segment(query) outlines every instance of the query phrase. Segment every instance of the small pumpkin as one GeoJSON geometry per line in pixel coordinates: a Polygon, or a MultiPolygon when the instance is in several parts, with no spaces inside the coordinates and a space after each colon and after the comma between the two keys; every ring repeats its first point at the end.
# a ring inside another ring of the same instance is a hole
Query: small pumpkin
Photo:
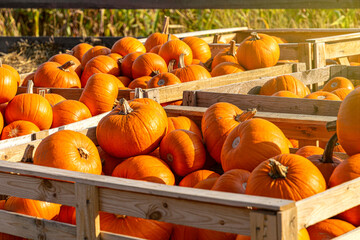
{"type": "Polygon", "coordinates": [[[128,88],[132,89],[139,88],[146,89],[148,85],[148,83],[152,77],[150,76],[142,76],[144,77],[140,77],[133,80],[129,83],[128,88]]]}
{"type": "Polygon", "coordinates": [[[102,170],[105,176],[106,175],[111,176],[113,171],[117,165],[118,165],[126,159],[121,158],[117,158],[112,156],[104,151],[99,145],[97,148],[99,153],[102,164],[102,170]]]}
{"type": "Polygon", "coordinates": [[[108,48],[104,46],[97,46],[90,48],[83,56],[81,60],[82,68],[84,68],[86,66],[87,62],[91,60],[93,58],[100,55],[107,55],[111,53],[111,50],[108,48]]]}
{"type": "Polygon", "coordinates": [[[123,76],[118,76],[117,78],[119,79],[123,86],[119,85],[119,87],[124,87],[122,86],[126,87],[130,84],[131,80],[129,77],[123,76]]]}
{"type": "Polygon", "coordinates": [[[192,51],[190,47],[184,42],[180,40],[176,39],[168,41],[162,45],[159,51],[159,55],[164,59],[167,65],[168,65],[171,60],[175,60],[174,68],[176,68],[177,67],[179,63],[179,59],[181,54],[184,54],[184,63],[183,61],[184,66],[190,65],[192,63],[193,57],[192,51]]]}
{"type": "Polygon", "coordinates": [[[283,75],[269,80],[261,87],[260,91],[260,95],[268,95],[268,96],[272,95],[277,92],[282,90],[286,90],[291,92],[297,95],[302,98],[311,93],[308,87],[304,85],[305,84],[296,78],[290,75],[283,75]]]}
{"type": "Polygon", "coordinates": [[[219,174],[209,170],[197,170],[187,175],[180,181],[179,186],[188,187],[193,187],[201,181],[205,179],[213,178],[217,178],[220,176],[219,174]]]}
{"type": "Polygon", "coordinates": [[[146,48],[145,47],[140,41],[135,38],[131,37],[123,37],[114,43],[111,49],[111,52],[120,54],[121,56],[125,56],[130,53],[136,52],[140,52],[144,53],[146,52],[146,48]]]}
{"type": "Polygon", "coordinates": [[[93,48],[93,46],[87,43],[80,43],[78,44],[71,49],[71,54],[75,57],[81,62],[82,60],[83,55],[89,50],[92,48],[93,48]]]}
{"type": "Polygon", "coordinates": [[[16,81],[18,86],[19,86],[21,79],[19,74],[17,70],[11,66],[7,64],[2,64],[2,62],[0,59],[0,68],[3,68],[8,70],[12,73],[14,78],[16,81]]]}
{"type": "Polygon", "coordinates": [[[158,54],[160,49],[162,45],[157,45],[152,48],[150,48],[152,49],[148,52],[158,54]]]}
{"type": "Polygon", "coordinates": [[[119,60],[123,58],[120,54],[116,53],[109,53],[111,54],[106,55],[110,57],[117,62],[119,62],[119,60]]]}
{"type": "Polygon", "coordinates": [[[231,74],[245,71],[245,69],[243,67],[236,63],[228,62],[224,62],[219,64],[214,68],[213,68],[211,72],[211,76],[214,77],[231,74]]]}
{"type": "Polygon", "coordinates": [[[238,64],[238,62],[236,56],[236,49],[237,51],[236,42],[233,40],[231,40],[230,43],[230,48],[227,48],[223,51],[222,51],[215,55],[215,56],[212,61],[211,66],[212,70],[213,69],[219,64],[225,62],[230,62],[238,64]]]}
{"type": "Polygon", "coordinates": [[[338,219],[326,219],[307,228],[310,236],[311,240],[328,240],[333,239],[337,237],[355,229],[355,226],[345,221],[338,219]]]}
{"type": "Polygon", "coordinates": [[[51,106],[53,106],[58,103],[67,100],[64,97],[58,94],[52,93],[47,93],[43,96],[47,99],[51,106]]]}
{"type": "Polygon", "coordinates": [[[167,72],[167,65],[164,59],[158,55],[154,53],[146,53],[141,55],[136,58],[132,65],[132,75],[134,79],[144,76],[149,76],[153,77],[158,74],[161,73],[167,72]]]}
{"type": "Polygon", "coordinates": [[[152,77],[148,82],[147,84],[147,88],[151,88],[162,87],[177,84],[181,83],[181,80],[175,75],[171,73],[167,72],[163,73],[161,73],[152,77]]]}
{"type": "Polygon", "coordinates": [[[6,126],[5,127],[3,130],[1,134],[1,140],[27,135],[35,132],[39,132],[40,130],[34,123],[27,121],[19,120],[11,123],[6,126]]]}
{"type": "Polygon", "coordinates": [[[219,177],[215,177],[211,178],[208,178],[201,181],[197,183],[194,187],[195,188],[211,190],[214,185],[215,184],[219,177]]]}
{"type": "Polygon", "coordinates": [[[290,91],[284,90],[279,91],[270,96],[284,97],[299,98],[300,98],[299,96],[294,93],[290,91]]]}
{"type": "Polygon", "coordinates": [[[233,169],[226,172],[219,177],[215,183],[211,190],[236,193],[245,194],[246,186],[248,179],[250,175],[250,172],[242,169],[233,169]]]}
{"type": "Polygon", "coordinates": [[[351,90],[347,88],[339,88],[337,89],[332,91],[331,93],[332,93],[339,97],[341,99],[339,100],[344,100],[345,98],[352,90],[351,90]]]}
{"type": "Polygon", "coordinates": [[[330,92],[321,91],[317,91],[309,94],[304,97],[304,98],[313,99],[324,100],[328,100],[341,101],[341,99],[336,95],[330,92]]]}
{"type": "Polygon", "coordinates": [[[137,57],[143,54],[143,52],[134,52],[127,55],[123,58],[122,58],[120,62],[121,62],[121,74],[128,77],[132,79],[132,65],[134,61],[135,61],[137,57]]]}
{"type": "Polygon", "coordinates": [[[81,63],[75,56],[68,54],[58,54],[53,56],[47,61],[52,62],[56,62],[62,65],[69,61],[73,61],[74,63],[75,64],[70,67],[69,68],[76,72],[79,77],[81,76],[82,68],[81,63]]]}
{"type": "Polygon", "coordinates": [[[324,153],[324,149],[320,147],[314,146],[312,146],[308,145],[310,146],[305,146],[301,148],[296,151],[296,154],[302,156],[306,158],[313,155],[322,155],[324,153]]]}
{"type": "Polygon", "coordinates": [[[91,113],[87,106],[81,102],[80,101],[72,100],[65,100],[53,106],[53,119],[52,128],[53,128],[65,125],[83,120],[92,117],[91,113]]]}
{"type": "Polygon", "coordinates": [[[8,102],[12,99],[13,99],[16,94],[18,85],[16,77],[14,75],[9,69],[2,67],[3,65],[1,61],[0,62],[0,103],[4,103],[8,102]]]}
{"type": "Polygon", "coordinates": [[[332,92],[333,91],[340,88],[346,88],[350,90],[354,90],[354,86],[350,80],[344,77],[334,77],[327,82],[322,89],[322,91],[332,92]]]}
{"type": "Polygon", "coordinates": [[[184,116],[179,116],[177,117],[168,117],[168,126],[167,130],[166,135],[173,131],[177,129],[181,129],[188,130],[194,133],[199,136],[200,139],[202,139],[202,135],[201,131],[194,121],[184,116]]]}
{"type": "Polygon", "coordinates": [[[211,51],[209,46],[207,42],[200,38],[192,36],[188,37],[186,37],[181,40],[186,43],[191,49],[193,54],[193,58],[196,59],[197,59],[204,63],[208,61],[211,57],[211,51]]]}

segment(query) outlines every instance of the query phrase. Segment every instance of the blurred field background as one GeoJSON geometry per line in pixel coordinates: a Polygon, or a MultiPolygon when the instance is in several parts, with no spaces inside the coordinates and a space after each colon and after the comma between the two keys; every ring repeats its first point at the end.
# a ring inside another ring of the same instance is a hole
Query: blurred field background
{"type": "Polygon", "coordinates": [[[108,10],[74,9],[0,9],[0,36],[85,36],[125,36],[144,37],[161,29],[164,16],[166,15],[171,17],[170,24],[170,31],[174,33],[221,28],[245,26],[251,28],[355,28],[360,27],[360,9],[330,9],[325,10],[319,9],[277,9],[265,10],[253,9],[249,10],[243,9],[211,10],[207,9],[199,10],[180,10],[176,9],[154,10],[118,10],[112,9],[108,10]]]}

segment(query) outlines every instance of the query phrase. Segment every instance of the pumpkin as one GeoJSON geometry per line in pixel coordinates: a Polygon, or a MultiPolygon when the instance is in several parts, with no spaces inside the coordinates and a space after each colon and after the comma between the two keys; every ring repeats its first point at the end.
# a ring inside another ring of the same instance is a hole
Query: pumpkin
{"type": "Polygon", "coordinates": [[[242,42],[240,44],[237,50],[236,56],[239,64],[248,70],[256,69],[261,68],[270,67],[275,65],[279,59],[280,55],[280,49],[278,43],[271,36],[264,34],[259,34],[254,31],[251,35],[242,42]]]}
{"type": "MultiPolygon", "coordinates": [[[[253,116],[249,116],[233,104],[223,102],[219,102],[212,105],[206,110],[203,116],[201,123],[201,128],[205,144],[212,158],[213,158],[219,163],[221,162],[220,158],[221,152],[222,147],[227,137],[233,128],[235,128],[240,122],[244,121],[253,116]]],[[[252,113],[255,114],[255,112],[252,113]]]]}
{"type": "Polygon", "coordinates": [[[162,45],[159,51],[159,55],[164,59],[167,65],[168,65],[171,60],[175,60],[174,68],[176,68],[177,67],[179,63],[179,59],[181,54],[184,54],[184,63],[183,61],[184,66],[190,65],[192,63],[193,57],[192,51],[190,47],[184,42],[180,40],[176,39],[168,41],[162,45]]]}
{"type": "Polygon", "coordinates": [[[188,37],[186,37],[181,40],[186,43],[191,49],[193,54],[193,58],[196,59],[197,59],[204,63],[208,61],[211,57],[211,51],[209,46],[207,42],[200,38],[192,36],[188,37]]]}
{"type": "Polygon", "coordinates": [[[152,49],[148,52],[158,54],[160,49],[162,45],[157,45],[152,48],[150,48],[152,49]]]}
{"type": "Polygon", "coordinates": [[[122,58],[120,62],[121,62],[121,71],[122,75],[126,76],[132,79],[132,65],[134,61],[135,61],[137,57],[143,54],[143,52],[134,52],[127,55],[123,58],[122,58]]]}
{"type": "Polygon", "coordinates": [[[9,103],[4,103],[0,104],[0,111],[3,117],[5,117],[5,111],[8,104],[9,103]]]}
{"type": "Polygon", "coordinates": [[[340,106],[337,118],[337,130],[338,140],[340,144],[349,156],[360,153],[360,129],[359,125],[360,117],[360,109],[358,106],[360,99],[360,88],[356,88],[358,89],[353,90],[350,94],[345,97],[340,106]]]}
{"type": "Polygon", "coordinates": [[[168,117],[168,128],[166,134],[166,135],[173,131],[177,129],[181,129],[188,130],[194,133],[199,136],[200,139],[202,139],[202,135],[201,131],[194,121],[184,116],[179,116],[177,117],[168,117]]]}
{"type": "Polygon", "coordinates": [[[179,64],[178,68],[172,71],[173,74],[177,76],[180,80],[181,82],[185,82],[211,78],[211,74],[203,67],[199,65],[193,65],[185,66],[184,59],[184,54],[181,54],[179,58],[179,64]]]}
{"type": "Polygon", "coordinates": [[[121,56],[125,56],[130,53],[136,52],[140,52],[144,53],[146,52],[146,48],[145,47],[140,41],[135,38],[131,37],[123,37],[114,43],[111,49],[111,52],[120,54],[121,56]]]}
{"type": "Polygon", "coordinates": [[[62,101],[63,101],[67,100],[62,96],[58,94],[52,93],[47,93],[43,96],[47,99],[51,106],[53,106],[62,101]]]}
{"type": "Polygon", "coordinates": [[[220,177],[211,177],[213,178],[208,178],[201,181],[197,183],[194,187],[195,188],[211,190],[214,185],[218,179],[220,177]]]}
{"type": "Polygon", "coordinates": [[[92,115],[93,116],[110,111],[111,111],[117,98],[118,92],[118,79],[114,76],[109,74],[101,73],[97,73],[90,77],[81,95],[79,101],[85,104],[89,109],[92,115]]]}
{"type": "Polygon", "coordinates": [[[142,76],[144,77],[140,77],[133,80],[129,83],[128,88],[132,89],[139,88],[146,89],[148,84],[148,83],[152,77],[150,76],[142,76]]]}
{"type": "Polygon", "coordinates": [[[19,121],[15,121],[7,125],[3,130],[1,134],[1,140],[12,138],[16,137],[30,134],[35,132],[39,132],[41,130],[33,123],[28,121],[24,121],[20,120],[19,121]]]}
{"type": "Polygon", "coordinates": [[[213,178],[217,178],[220,176],[219,174],[209,170],[197,170],[187,175],[180,181],[179,186],[188,187],[193,187],[201,181],[205,179],[213,178]]]}
{"type": "Polygon", "coordinates": [[[241,123],[234,128],[227,137],[223,145],[221,152],[221,163],[222,167],[225,172],[236,168],[251,171],[257,167],[262,162],[279,154],[285,153],[289,153],[288,140],[280,129],[272,123],[263,119],[257,118],[255,119],[251,119],[241,123]]]}
{"type": "Polygon", "coordinates": [[[294,93],[290,91],[284,90],[280,90],[282,91],[279,91],[271,95],[271,96],[284,97],[299,98],[299,96],[294,93]]]}
{"type": "Polygon", "coordinates": [[[82,68],[81,63],[75,56],[68,54],[58,54],[53,56],[47,61],[52,62],[56,62],[60,64],[60,65],[64,65],[66,62],[71,61],[75,64],[71,66],[68,68],[71,69],[76,72],[76,73],[79,77],[81,76],[82,68]]]}
{"type": "Polygon", "coordinates": [[[91,60],[93,58],[100,55],[107,55],[111,53],[111,50],[108,48],[104,46],[97,46],[90,48],[83,56],[81,61],[82,67],[83,69],[86,66],[87,62],[91,60]]]}
{"type": "Polygon", "coordinates": [[[18,87],[19,86],[21,79],[19,74],[17,70],[11,66],[6,64],[2,64],[2,62],[0,59],[0,68],[3,68],[8,70],[12,73],[14,78],[17,83],[18,87]]]}
{"type": "Polygon", "coordinates": [[[119,87],[124,87],[122,86],[126,87],[130,84],[131,80],[129,77],[123,76],[118,76],[117,78],[119,79],[123,86],[119,85],[119,87]]]}
{"type": "Polygon", "coordinates": [[[46,137],[41,142],[35,152],[33,161],[35,165],[38,165],[52,167],[74,171],[101,175],[101,170],[102,170],[100,157],[97,149],[94,143],[85,135],[81,133],[69,130],[62,130],[46,137]]]}
{"type": "Polygon", "coordinates": [[[16,94],[18,85],[17,80],[17,79],[12,72],[12,71],[7,68],[3,67],[3,65],[1,61],[0,62],[0,103],[5,103],[13,99],[16,94]]]}
{"type": "Polygon", "coordinates": [[[339,88],[334,90],[330,93],[334,94],[340,98],[340,100],[344,100],[345,98],[352,90],[351,90],[347,88],[339,88]]]}
{"type": "Polygon", "coordinates": [[[246,190],[246,194],[253,195],[285,199],[297,201],[311,196],[326,190],[326,183],[324,178],[318,168],[307,159],[301,156],[294,154],[281,154],[262,162],[253,170],[248,180],[246,190]]]}
{"type": "Polygon", "coordinates": [[[146,53],[141,55],[136,58],[132,65],[132,75],[134,79],[144,76],[150,76],[152,77],[160,73],[168,72],[167,71],[167,65],[163,58],[158,55],[154,53],[146,53]]]}
{"type": "Polygon", "coordinates": [[[113,171],[117,165],[124,161],[126,159],[118,158],[114,157],[105,152],[99,145],[97,148],[99,153],[102,164],[102,170],[105,175],[111,176],[113,171]]]}
{"type": "Polygon", "coordinates": [[[93,48],[93,46],[87,43],[80,43],[78,44],[71,49],[71,52],[73,56],[77,58],[81,63],[82,59],[82,58],[85,53],[92,48],[93,48]]]}
{"type": "Polygon", "coordinates": [[[172,131],[163,138],[160,144],[160,153],[161,159],[163,159],[178,176],[184,176],[194,171],[199,170],[204,166],[206,158],[206,154],[204,146],[200,137],[194,133],[190,131],[182,129],[178,129],[172,131]]]}
{"type": "Polygon", "coordinates": [[[53,119],[52,128],[53,128],[65,125],[83,120],[92,117],[91,113],[87,106],[81,102],[74,100],[65,100],[53,106],[53,119]]]}
{"type": "Polygon", "coordinates": [[[283,75],[269,80],[261,87],[260,91],[260,95],[268,95],[268,96],[272,95],[277,92],[282,90],[286,90],[291,92],[297,95],[302,98],[303,97],[304,97],[310,93],[310,91],[301,81],[294,77],[290,75],[283,75]]]}
{"type": "Polygon", "coordinates": [[[190,227],[191,226],[175,225],[174,223],[173,228],[173,232],[172,232],[170,240],[198,240],[198,228],[190,227]]]}
{"type": "Polygon", "coordinates": [[[26,76],[23,81],[22,80],[21,86],[26,86],[28,85],[28,81],[30,80],[34,81],[35,72],[33,72],[27,75],[26,76]]]}
{"type": "MultiPolygon", "coordinates": [[[[331,176],[328,184],[330,188],[352,180],[356,178],[360,177],[360,169],[359,164],[360,158],[360,154],[356,154],[351,156],[347,159],[342,162],[336,167],[331,176]]],[[[360,226],[360,206],[357,206],[341,213],[337,216],[339,218],[352,224],[356,226],[360,226]]]]}
{"type": "Polygon", "coordinates": [[[110,74],[116,76],[120,75],[120,70],[118,66],[118,64],[115,60],[108,56],[106,56],[100,55],[95,57],[88,61],[88,62],[85,66],[84,70],[81,77],[81,87],[85,87],[87,82],[90,77],[96,73],[103,73],[110,74]]]}
{"type": "Polygon", "coordinates": [[[181,80],[175,75],[171,73],[167,72],[163,73],[161,73],[152,77],[148,82],[147,84],[147,88],[151,88],[162,87],[177,84],[181,83],[181,80]]]}
{"type": "Polygon", "coordinates": [[[326,183],[328,183],[331,175],[334,170],[342,161],[342,160],[338,158],[333,156],[333,150],[335,146],[338,139],[337,138],[337,134],[335,133],[330,139],[327,144],[324,153],[321,155],[314,155],[307,157],[320,171],[323,175],[325,179],[326,183]]]}
{"type": "Polygon", "coordinates": [[[215,183],[211,190],[236,193],[245,194],[246,185],[249,177],[250,176],[250,172],[242,169],[233,169],[226,172],[219,177],[215,183]]]}
{"type": "Polygon", "coordinates": [[[318,91],[309,94],[304,97],[304,98],[313,99],[326,100],[330,100],[341,101],[341,99],[339,97],[332,93],[323,91],[318,91]]]}
{"type": "Polygon", "coordinates": [[[119,60],[123,58],[120,54],[116,53],[109,53],[111,54],[106,55],[110,57],[117,62],[119,62],[119,60]]]}
{"type": "Polygon", "coordinates": [[[337,219],[326,219],[307,228],[308,232],[310,236],[311,240],[328,240],[333,239],[337,237],[355,229],[355,226],[345,221],[344,221],[337,219]]]}
{"type": "Polygon", "coordinates": [[[320,155],[324,153],[324,149],[320,147],[314,146],[304,146],[296,151],[296,154],[302,156],[306,158],[311,156],[314,155],[320,155]]]}
{"type": "Polygon", "coordinates": [[[322,91],[332,92],[333,91],[340,88],[346,88],[350,90],[354,90],[354,86],[350,80],[344,77],[334,77],[327,82],[322,89],[322,91]]]}
{"type": "Polygon", "coordinates": [[[97,139],[100,146],[108,153],[115,157],[124,158],[143,154],[147,154],[155,150],[166,132],[167,124],[167,118],[162,114],[158,114],[157,108],[151,105],[137,102],[130,102],[130,104],[123,98],[119,101],[119,105],[99,122],[96,132],[97,139]]]}
{"type": "Polygon", "coordinates": [[[236,56],[236,49],[237,51],[236,42],[233,40],[231,40],[230,43],[230,48],[227,48],[223,51],[222,51],[215,55],[215,56],[212,61],[211,66],[212,70],[213,69],[219,64],[225,62],[230,62],[238,64],[238,62],[236,56]]]}
{"type": "Polygon", "coordinates": [[[62,65],[57,62],[46,62],[39,66],[35,73],[34,80],[34,85],[37,87],[42,87],[65,88],[81,88],[80,80],[78,76],[74,70],[70,69],[75,63],[71,60],[62,65]]]}
{"type": "Polygon", "coordinates": [[[288,139],[289,143],[289,148],[298,148],[299,146],[299,141],[295,139],[288,139]]]}
{"type": "Polygon", "coordinates": [[[211,76],[214,77],[230,74],[241,72],[245,71],[245,69],[238,64],[236,63],[228,62],[224,62],[219,64],[214,68],[213,68],[211,72],[211,76]]]}

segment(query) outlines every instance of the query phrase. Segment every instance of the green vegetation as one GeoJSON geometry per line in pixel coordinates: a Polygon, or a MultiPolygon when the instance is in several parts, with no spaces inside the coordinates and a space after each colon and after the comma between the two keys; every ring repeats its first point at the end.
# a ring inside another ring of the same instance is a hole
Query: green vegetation
{"type": "Polygon", "coordinates": [[[158,10],[103,10],[61,9],[0,9],[0,35],[5,36],[134,36],[138,37],[142,36],[146,36],[156,31],[160,31],[164,16],[167,15],[171,17],[170,24],[170,31],[174,33],[220,28],[245,26],[251,28],[356,28],[360,27],[360,9],[336,9],[332,10],[306,9],[300,9],[286,10],[282,9],[264,10],[251,9],[221,10],[178,10],[174,9],[158,10]]]}

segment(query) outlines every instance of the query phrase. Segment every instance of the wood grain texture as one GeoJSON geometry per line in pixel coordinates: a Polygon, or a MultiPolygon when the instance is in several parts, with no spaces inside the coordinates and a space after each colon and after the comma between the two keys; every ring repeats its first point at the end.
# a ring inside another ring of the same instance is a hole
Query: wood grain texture
{"type": "Polygon", "coordinates": [[[324,43],[337,42],[346,41],[354,39],[360,39],[360,34],[359,32],[355,32],[357,33],[344,34],[332,36],[325,37],[312,39],[308,39],[306,40],[307,42],[318,43],[324,43]]]}
{"type": "Polygon", "coordinates": [[[359,39],[353,40],[345,40],[341,42],[331,43],[326,43],[325,46],[325,58],[328,59],[344,57],[346,57],[360,54],[360,36],[359,39]]]}
{"type": "Polygon", "coordinates": [[[356,240],[360,239],[360,227],[357,228],[349,232],[337,237],[332,239],[333,240],[356,240]]]}
{"type": "Polygon", "coordinates": [[[278,233],[277,218],[276,214],[266,211],[262,211],[256,210],[258,211],[251,211],[250,214],[251,235],[251,239],[268,240],[279,239],[278,237],[278,233]]]}
{"type": "Polygon", "coordinates": [[[281,239],[285,240],[290,239],[297,239],[298,234],[297,215],[297,209],[295,208],[290,208],[292,209],[288,209],[285,211],[281,211],[277,213],[277,230],[278,236],[277,234],[277,239],[281,239]]]}

